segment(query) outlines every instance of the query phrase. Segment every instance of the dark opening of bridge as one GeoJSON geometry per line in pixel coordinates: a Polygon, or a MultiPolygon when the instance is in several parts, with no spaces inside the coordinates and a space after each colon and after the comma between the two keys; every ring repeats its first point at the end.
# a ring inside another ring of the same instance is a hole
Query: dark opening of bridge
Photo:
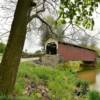
{"type": "Polygon", "coordinates": [[[53,55],[57,54],[57,47],[55,43],[53,42],[49,43],[48,43],[46,47],[46,54],[50,54],[53,55]]]}

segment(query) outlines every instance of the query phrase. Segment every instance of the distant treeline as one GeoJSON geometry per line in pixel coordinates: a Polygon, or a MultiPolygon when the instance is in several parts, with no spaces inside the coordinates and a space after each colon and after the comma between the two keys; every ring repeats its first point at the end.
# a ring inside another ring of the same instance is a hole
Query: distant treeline
{"type": "Polygon", "coordinates": [[[39,57],[45,54],[43,53],[39,50],[34,53],[30,53],[24,52],[22,54],[22,58],[28,58],[35,57],[39,57]]]}

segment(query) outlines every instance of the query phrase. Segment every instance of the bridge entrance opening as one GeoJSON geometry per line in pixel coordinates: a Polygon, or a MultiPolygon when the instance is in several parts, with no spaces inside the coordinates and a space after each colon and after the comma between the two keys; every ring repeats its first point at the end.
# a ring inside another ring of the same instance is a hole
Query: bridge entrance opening
{"type": "Polygon", "coordinates": [[[56,55],[57,53],[57,47],[55,43],[53,42],[49,43],[48,43],[46,47],[46,54],[56,55]]]}

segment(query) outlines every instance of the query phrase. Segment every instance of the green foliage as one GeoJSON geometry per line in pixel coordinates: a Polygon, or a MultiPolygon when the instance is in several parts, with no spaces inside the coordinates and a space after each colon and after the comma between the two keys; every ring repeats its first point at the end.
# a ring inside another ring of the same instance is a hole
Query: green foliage
{"type": "Polygon", "coordinates": [[[61,0],[60,11],[60,18],[63,24],[64,23],[65,25],[66,21],[68,23],[72,23],[70,24],[74,23],[72,24],[82,25],[86,28],[90,28],[93,29],[94,23],[94,21],[92,17],[93,13],[98,6],[99,6],[100,0],[61,0]]]}
{"type": "Polygon", "coordinates": [[[96,67],[99,68],[100,68],[100,60],[97,60],[96,63],[96,67]]]}
{"type": "Polygon", "coordinates": [[[42,56],[44,53],[40,50],[39,50],[34,53],[32,53],[22,52],[22,57],[25,58],[38,57],[42,56]]]}
{"type": "MultiPolygon", "coordinates": [[[[17,95],[21,95],[22,97],[24,90],[25,92],[25,75],[27,75],[29,80],[34,82],[36,85],[37,86],[41,84],[48,88],[48,95],[50,99],[51,100],[71,100],[73,91],[73,87],[75,83],[75,81],[76,79],[74,74],[68,70],[60,70],[55,68],[55,69],[50,67],[40,66],[34,65],[31,63],[22,63],[20,66],[19,73],[18,73],[16,85],[15,90],[17,94],[17,95]]],[[[35,91],[33,91],[32,95],[28,97],[31,98],[31,97],[36,98],[33,100],[43,100],[40,98],[43,98],[39,92],[35,91]]]]}
{"type": "Polygon", "coordinates": [[[27,94],[23,94],[25,91],[25,87],[27,83],[26,80],[25,76],[27,75],[28,81],[29,83],[29,81],[34,82],[35,86],[36,89],[39,85],[40,85],[44,86],[48,91],[47,90],[47,95],[48,95],[50,100],[75,100],[75,96],[74,94],[75,88],[79,82],[80,84],[81,92],[81,96],[77,97],[80,99],[78,100],[100,100],[98,99],[90,99],[95,97],[95,94],[97,97],[95,98],[98,98],[98,94],[97,96],[96,93],[89,92],[88,99],[87,97],[88,87],[88,83],[86,81],[82,80],[78,80],[77,81],[75,72],[72,71],[68,68],[64,68],[66,69],[62,70],[57,67],[58,68],[53,68],[49,66],[34,65],[33,63],[29,62],[23,62],[25,63],[21,63],[19,67],[20,67],[19,70],[16,83],[15,89],[16,97],[17,95],[16,99],[18,98],[25,100],[44,100],[43,96],[42,96],[41,92],[37,91],[38,90],[33,90],[32,94],[29,97],[27,94]]]}
{"type": "Polygon", "coordinates": [[[4,43],[0,43],[0,53],[4,53],[5,49],[5,47],[6,47],[4,43]]]}
{"type": "Polygon", "coordinates": [[[11,96],[7,96],[4,94],[0,93],[0,100],[11,100],[13,98],[11,96]]]}
{"type": "Polygon", "coordinates": [[[89,85],[87,81],[83,80],[77,80],[76,83],[76,87],[79,88],[80,88],[80,95],[83,96],[87,95],[87,94],[89,90],[89,85]]]}
{"type": "Polygon", "coordinates": [[[93,91],[89,92],[89,100],[100,100],[100,93],[96,91],[93,91]]]}
{"type": "Polygon", "coordinates": [[[48,16],[43,19],[48,23],[49,23],[49,26],[50,24],[52,31],[55,33],[53,34],[52,34],[50,29],[44,24],[42,24],[40,28],[42,32],[41,39],[41,44],[44,45],[46,41],[50,38],[54,38],[59,41],[63,41],[64,37],[64,33],[63,29],[64,31],[64,26],[61,22],[60,20],[56,25],[56,21],[52,16],[48,16]]]}
{"type": "Polygon", "coordinates": [[[82,64],[82,62],[80,61],[66,61],[68,62],[62,63],[57,65],[56,67],[62,69],[68,69],[74,72],[76,72],[80,70],[81,70],[80,64],[82,64]]]}

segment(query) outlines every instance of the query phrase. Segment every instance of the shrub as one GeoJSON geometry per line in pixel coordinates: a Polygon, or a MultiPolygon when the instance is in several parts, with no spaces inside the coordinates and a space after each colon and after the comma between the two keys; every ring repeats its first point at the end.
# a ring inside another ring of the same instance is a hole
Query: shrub
{"type": "Polygon", "coordinates": [[[99,68],[100,66],[100,59],[97,59],[96,63],[96,67],[99,68]]]}
{"type": "Polygon", "coordinates": [[[0,43],[0,53],[4,53],[6,45],[4,43],[0,43]]]}
{"type": "Polygon", "coordinates": [[[89,100],[100,100],[100,93],[96,91],[90,91],[89,94],[89,100]]]}
{"type": "Polygon", "coordinates": [[[6,96],[5,94],[1,93],[0,94],[0,100],[12,100],[12,97],[10,96],[6,96]]]}
{"type": "Polygon", "coordinates": [[[68,61],[64,63],[62,63],[57,65],[58,68],[63,69],[69,69],[75,72],[81,70],[80,65],[82,62],[80,61],[68,61]]]}
{"type": "Polygon", "coordinates": [[[84,96],[88,93],[89,87],[89,85],[87,81],[82,80],[78,80],[76,81],[76,85],[75,94],[78,96],[84,96]]]}

